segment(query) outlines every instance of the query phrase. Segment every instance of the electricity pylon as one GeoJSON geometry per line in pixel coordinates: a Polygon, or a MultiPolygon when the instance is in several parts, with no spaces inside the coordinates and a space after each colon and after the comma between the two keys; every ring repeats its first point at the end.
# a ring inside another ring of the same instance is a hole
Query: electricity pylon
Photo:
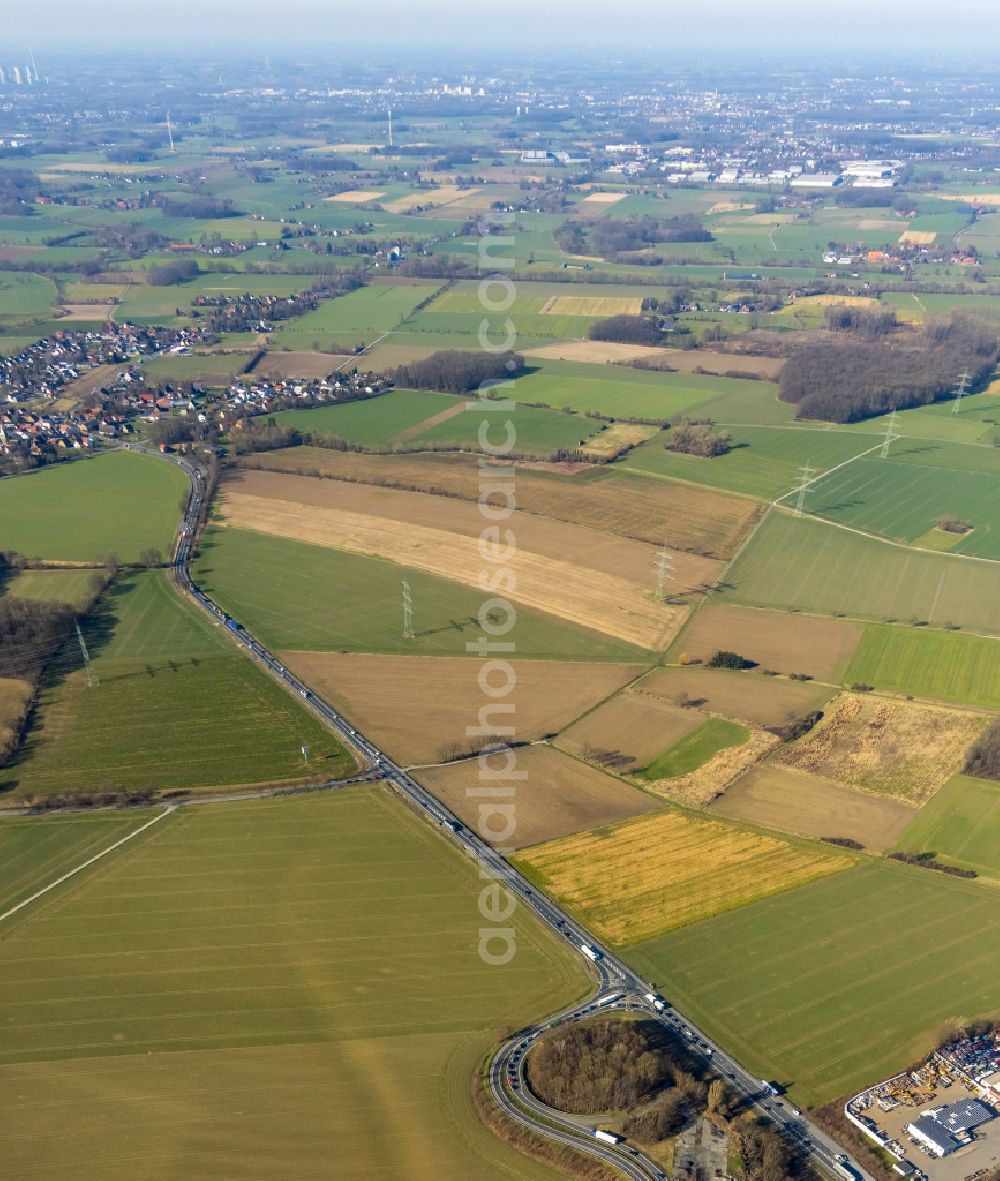
{"type": "Polygon", "coordinates": [[[901,436],[895,432],[896,412],[894,408],[891,413],[887,424],[886,431],[880,455],[883,459],[888,456],[891,443],[899,439],[901,436]]]}
{"type": "Polygon", "coordinates": [[[666,600],[667,583],[672,579],[672,566],[673,560],[668,550],[665,542],[662,550],[656,562],[655,567],[657,575],[657,581],[656,594],[657,600],[662,602],[666,600]]]}
{"type": "Polygon", "coordinates": [[[402,580],[403,639],[414,639],[413,619],[412,595],[410,586],[405,576],[402,580]]]}
{"type": "Polygon", "coordinates": [[[954,414],[959,413],[961,405],[962,399],[967,392],[969,382],[971,377],[966,368],[958,377],[955,389],[955,401],[952,412],[954,414]]]}
{"type": "Polygon", "coordinates": [[[93,671],[86,643],[78,622],[76,621],[75,626],[82,657],[86,668],[89,686],[94,687],[99,685],[99,681],[93,671]]]}
{"type": "Polygon", "coordinates": [[[803,513],[805,495],[809,485],[812,481],[812,472],[810,463],[808,461],[803,467],[799,469],[801,477],[800,484],[797,490],[796,515],[801,516],[803,513]]]}

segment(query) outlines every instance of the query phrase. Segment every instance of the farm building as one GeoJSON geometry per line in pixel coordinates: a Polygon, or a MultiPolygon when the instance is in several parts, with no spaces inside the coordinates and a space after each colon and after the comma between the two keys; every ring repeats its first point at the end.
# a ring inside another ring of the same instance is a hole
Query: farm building
{"type": "Polygon", "coordinates": [[[948,1155],[969,1142],[971,1132],[976,1128],[996,1118],[996,1112],[980,1100],[970,1099],[951,1105],[926,1111],[914,1122],[907,1125],[907,1131],[929,1152],[940,1157],[948,1155]]]}

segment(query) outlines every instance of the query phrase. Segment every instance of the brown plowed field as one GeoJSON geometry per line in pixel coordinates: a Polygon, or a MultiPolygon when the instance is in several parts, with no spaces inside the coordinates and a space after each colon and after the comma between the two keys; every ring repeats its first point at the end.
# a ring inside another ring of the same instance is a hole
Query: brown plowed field
{"type": "Polygon", "coordinates": [[[478,759],[417,772],[417,778],[462,820],[490,840],[492,835],[503,838],[492,842],[502,846],[522,848],[663,807],[660,800],[549,747],[540,745],[517,751],[516,769],[526,777],[514,784],[512,796],[495,798],[495,802],[509,806],[510,812],[488,813],[494,799],[474,796],[475,789],[485,784],[480,780],[478,759]],[[508,820],[516,826],[512,836],[503,835],[508,820]],[[487,809],[487,815],[480,811],[481,805],[487,809]]]}
{"type": "Polygon", "coordinates": [[[861,637],[863,627],[850,621],[760,610],[737,606],[720,605],[703,608],[690,622],[677,646],[692,657],[707,660],[718,650],[729,650],[756,661],[761,667],[773,669],[784,674],[805,673],[815,678],[836,681],[841,677],[861,637]]]}
{"type": "Polygon", "coordinates": [[[736,720],[764,726],[783,724],[821,707],[834,691],[812,683],[794,682],[745,673],[699,668],[668,669],[654,673],[642,682],[643,690],[675,703],[683,699],[698,703],[699,708],[736,720]]]}
{"type": "Polygon", "coordinates": [[[600,764],[621,774],[639,770],[703,722],[705,718],[694,710],[686,710],[640,690],[629,690],[606,702],[564,731],[558,738],[558,745],[576,755],[600,764]]]}
{"type": "MultiPolygon", "coordinates": [[[[518,507],[524,511],[660,545],[665,541],[672,547],[722,559],[730,557],[760,511],[753,502],[708,490],[611,471],[597,471],[589,464],[581,475],[571,476],[518,467],[513,483],[518,507]]],[[[467,500],[477,500],[480,492],[478,460],[474,456],[444,455],[367,455],[308,447],[298,447],[243,458],[241,467],[292,474],[319,475],[341,480],[426,491],[467,500]]]]}
{"type": "Polygon", "coordinates": [[[892,847],[915,814],[913,808],[894,800],[864,794],[807,773],[773,764],[753,768],[711,805],[712,810],[732,818],[811,837],[836,837],[853,839],[877,853],[892,847]]]}
{"type": "Polygon", "coordinates": [[[280,379],[311,378],[322,379],[334,372],[338,366],[343,366],[346,359],[345,355],[307,351],[270,352],[254,367],[253,376],[280,379]]]}
{"type": "MultiPolygon", "coordinates": [[[[500,567],[482,559],[480,535],[487,524],[477,507],[457,500],[359,485],[251,472],[226,484],[222,504],[224,518],[232,524],[288,538],[379,556],[478,588],[500,567]]],[[[505,591],[512,600],[648,649],[661,650],[676,635],[686,610],[657,602],[652,595],[657,550],[645,544],[527,514],[517,514],[501,525],[516,537],[516,551],[505,565],[516,577],[516,586],[505,591]]],[[[673,593],[695,593],[718,572],[718,562],[680,553],[673,562],[673,593]]]]}
{"type": "MultiPolygon", "coordinates": [[[[409,764],[433,763],[452,759],[482,745],[466,735],[466,728],[477,726],[481,706],[488,702],[478,683],[481,661],[459,657],[424,657],[305,652],[283,652],[282,660],[396,760],[409,764]]],[[[497,713],[484,717],[484,724],[514,725],[513,741],[532,741],[559,730],[636,675],[637,666],[536,661],[512,661],[517,677],[516,687],[501,703],[514,705],[513,714],[497,713]]]]}

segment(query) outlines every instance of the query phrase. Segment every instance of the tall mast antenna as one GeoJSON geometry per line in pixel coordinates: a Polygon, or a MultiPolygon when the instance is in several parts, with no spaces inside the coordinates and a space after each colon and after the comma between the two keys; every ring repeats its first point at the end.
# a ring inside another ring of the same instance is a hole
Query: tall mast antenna
{"type": "Polygon", "coordinates": [[[169,110],[167,111],[166,118],[166,124],[170,149],[171,153],[176,153],[176,150],[172,133],[172,128],[169,110]]]}
{"type": "Polygon", "coordinates": [[[387,112],[388,116],[388,147],[393,147],[392,109],[389,107],[387,112]]]}

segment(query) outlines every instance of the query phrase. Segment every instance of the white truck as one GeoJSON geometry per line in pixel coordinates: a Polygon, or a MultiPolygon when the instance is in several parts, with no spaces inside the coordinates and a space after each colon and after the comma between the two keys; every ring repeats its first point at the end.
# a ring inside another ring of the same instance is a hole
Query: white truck
{"type": "Polygon", "coordinates": [[[584,955],[594,962],[598,962],[602,957],[599,951],[587,943],[581,943],[580,949],[584,955]]]}
{"type": "Polygon", "coordinates": [[[645,995],[645,999],[659,1012],[665,1011],[666,1003],[663,997],[657,994],[649,993],[645,995]]]}
{"type": "Polygon", "coordinates": [[[593,1129],[592,1133],[595,1138],[611,1145],[618,1145],[621,1141],[622,1137],[616,1134],[599,1129],[593,1129]]]}
{"type": "Polygon", "coordinates": [[[620,993],[611,993],[603,996],[596,1002],[598,1006],[605,1006],[621,1000],[624,994],[620,993]]]}

